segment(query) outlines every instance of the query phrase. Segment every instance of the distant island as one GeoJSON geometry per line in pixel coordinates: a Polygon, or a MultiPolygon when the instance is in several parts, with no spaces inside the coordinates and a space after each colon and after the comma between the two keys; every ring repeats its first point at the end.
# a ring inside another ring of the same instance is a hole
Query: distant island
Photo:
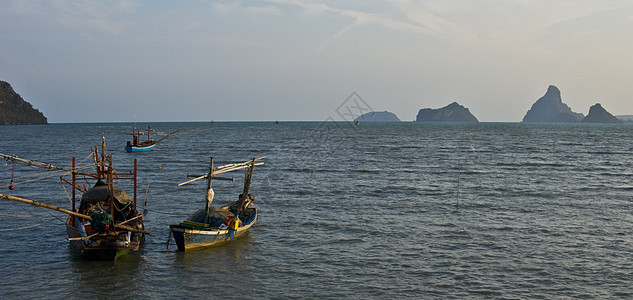
{"type": "Polygon", "coordinates": [[[420,109],[416,117],[416,122],[478,122],[477,118],[470,113],[469,109],[461,105],[456,102],[453,102],[447,106],[439,109],[434,109],[428,108],[420,109]]]}
{"type": "Polygon", "coordinates": [[[523,118],[523,122],[544,123],[621,123],[622,121],[611,114],[598,103],[590,107],[589,113],[586,117],[581,113],[574,113],[562,100],[560,91],[555,85],[550,85],[545,95],[537,100],[523,118]]]}
{"type": "Polygon", "coordinates": [[[0,81],[0,125],[19,125],[42,124],[48,124],[47,119],[40,111],[36,109],[29,103],[22,99],[20,95],[16,93],[8,82],[0,81]]]}
{"type": "Polygon", "coordinates": [[[556,86],[550,85],[545,95],[536,101],[531,108],[526,114],[523,119],[523,122],[536,122],[559,123],[575,123],[579,122],[584,118],[584,114],[573,112],[566,104],[562,102],[560,91],[556,86]]]}
{"type": "Polygon", "coordinates": [[[401,120],[393,113],[386,111],[382,111],[384,112],[370,112],[362,115],[354,120],[356,122],[400,122],[401,120]]]}
{"type": "Polygon", "coordinates": [[[598,103],[590,107],[589,114],[580,122],[585,123],[622,123],[622,121],[611,114],[604,109],[604,108],[598,103]]]}

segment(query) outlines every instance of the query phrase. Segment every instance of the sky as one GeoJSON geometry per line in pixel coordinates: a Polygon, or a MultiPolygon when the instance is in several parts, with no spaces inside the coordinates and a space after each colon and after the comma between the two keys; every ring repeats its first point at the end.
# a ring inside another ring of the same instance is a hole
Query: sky
{"type": "Polygon", "coordinates": [[[441,108],[455,101],[467,107],[481,122],[520,122],[533,103],[545,94],[549,85],[558,86],[564,102],[575,112],[587,114],[590,106],[597,102],[614,115],[633,114],[633,2],[629,0],[428,0],[424,1],[390,0],[306,1],[302,0],[236,1],[125,1],[0,0],[0,79],[11,83],[15,91],[43,113],[51,123],[81,122],[238,121],[302,121],[347,120],[341,109],[350,108],[350,99],[360,99],[366,109],[394,112],[402,121],[413,121],[421,108],[441,108]]]}

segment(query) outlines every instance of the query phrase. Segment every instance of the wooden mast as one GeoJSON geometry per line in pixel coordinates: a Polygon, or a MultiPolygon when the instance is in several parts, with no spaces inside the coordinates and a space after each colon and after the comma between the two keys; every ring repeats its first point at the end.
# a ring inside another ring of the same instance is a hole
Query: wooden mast
{"type": "Polygon", "coordinates": [[[254,158],[248,163],[248,168],[246,172],[244,186],[242,196],[240,200],[240,205],[236,214],[237,215],[247,206],[250,201],[248,194],[251,182],[251,180],[255,164],[255,158],[254,158]]]}
{"type": "Polygon", "coordinates": [[[213,167],[214,157],[210,157],[209,173],[207,175],[208,179],[207,188],[207,195],[205,201],[205,223],[209,223],[210,206],[210,202],[208,198],[209,197],[209,193],[211,189],[213,176],[213,167]]]}
{"type": "Polygon", "coordinates": [[[148,128],[147,132],[148,136],[147,142],[149,146],[150,143],[150,139],[151,141],[150,137],[151,125],[151,123],[148,123],[148,128]]]}
{"type": "Polygon", "coordinates": [[[76,209],[76,172],[75,157],[72,157],[72,201],[71,199],[72,205],[72,211],[75,211],[76,209]]]}
{"type": "Polygon", "coordinates": [[[113,184],[112,163],[112,156],[108,154],[108,164],[107,177],[107,181],[110,197],[109,201],[110,203],[110,213],[113,218],[114,218],[114,188],[113,184]]]}
{"type": "Polygon", "coordinates": [[[137,160],[135,157],[134,162],[133,185],[134,191],[133,189],[134,201],[134,210],[137,210],[137,160]]]}

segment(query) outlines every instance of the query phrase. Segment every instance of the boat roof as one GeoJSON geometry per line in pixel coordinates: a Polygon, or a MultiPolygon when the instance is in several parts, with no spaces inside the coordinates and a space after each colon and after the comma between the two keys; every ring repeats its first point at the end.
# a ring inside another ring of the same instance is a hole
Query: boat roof
{"type": "MultiPolygon", "coordinates": [[[[84,193],[81,198],[81,201],[96,202],[109,200],[110,195],[109,186],[100,180],[95,184],[95,186],[84,193]]],[[[114,186],[113,191],[114,198],[121,204],[128,204],[134,202],[131,198],[125,191],[118,187],[114,186]]]]}

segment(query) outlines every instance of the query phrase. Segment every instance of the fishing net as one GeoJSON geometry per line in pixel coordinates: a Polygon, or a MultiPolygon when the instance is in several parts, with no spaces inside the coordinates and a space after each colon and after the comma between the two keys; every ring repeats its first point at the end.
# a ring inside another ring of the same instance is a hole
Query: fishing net
{"type": "Polygon", "coordinates": [[[111,215],[107,213],[92,213],[89,215],[92,219],[91,224],[93,229],[94,229],[100,232],[109,231],[111,227],[113,224],[113,220],[112,215],[111,215]]]}

